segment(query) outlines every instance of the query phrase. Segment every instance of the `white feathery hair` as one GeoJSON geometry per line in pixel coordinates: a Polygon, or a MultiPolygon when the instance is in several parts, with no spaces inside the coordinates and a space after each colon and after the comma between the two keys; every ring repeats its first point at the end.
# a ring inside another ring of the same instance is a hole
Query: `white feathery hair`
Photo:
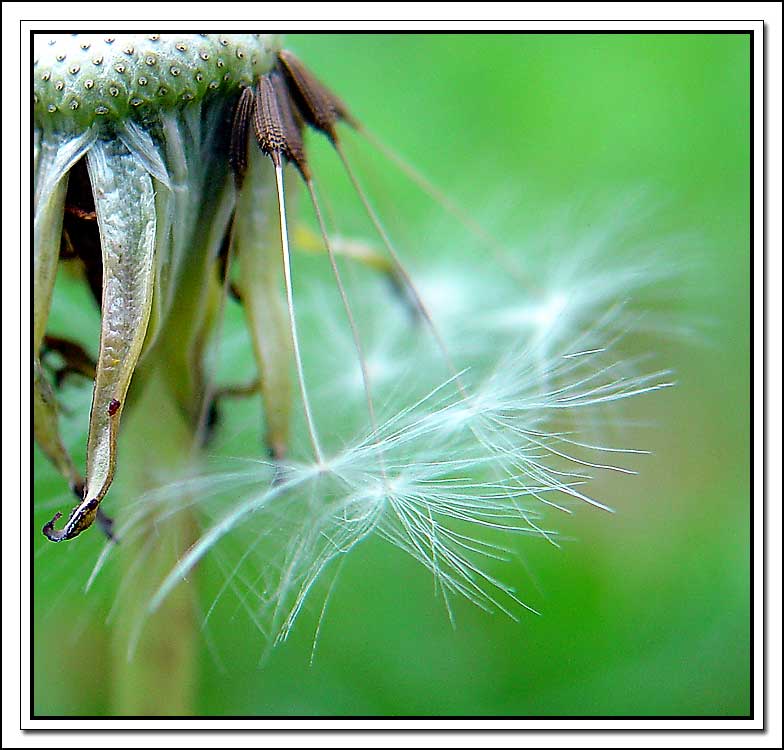
{"type": "MultiPolygon", "coordinates": [[[[379,305],[378,281],[364,278],[351,293],[356,315],[361,321],[379,420],[376,433],[368,425],[361,375],[350,335],[321,288],[299,301],[304,332],[317,325],[321,349],[306,348],[306,369],[328,374],[313,391],[313,405],[327,451],[323,465],[308,458],[306,442],[284,463],[240,457],[212,472],[165,484],[136,500],[118,534],[130,542],[153,504],[160,524],[174,514],[197,507],[203,520],[203,532],[167,576],[148,605],[151,614],[202,558],[215,552],[226,578],[207,611],[208,618],[225,592],[234,591],[261,630],[277,642],[286,638],[318,580],[366,538],[376,536],[407,553],[427,569],[451,619],[455,594],[488,611],[501,611],[512,617],[530,609],[523,595],[489,572],[487,561],[512,559],[516,535],[530,535],[560,544],[554,516],[583,504],[606,511],[612,510],[590,493],[590,481],[599,472],[633,473],[619,464],[625,455],[646,451],[601,444],[586,427],[604,408],[672,385],[668,371],[643,371],[644,358],[631,358],[621,343],[641,319],[631,300],[650,277],[647,265],[608,273],[582,256],[559,261],[558,285],[549,283],[533,301],[508,277],[493,284],[490,273],[460,275],[461,263],[451,263],[448,276],[418,275],[416,282],[450,351],[464,370],[451,375],[427,331],[417,329],[405,310],[379,305]],[[355,434],[347,434],[348,412],[354,415],[355,434]]],[[[108,543],[91,575],[89,585],[112,551],[108,543]]],[[[224,342],[223,353],[241,348],[234,335],[224,342]]]]}

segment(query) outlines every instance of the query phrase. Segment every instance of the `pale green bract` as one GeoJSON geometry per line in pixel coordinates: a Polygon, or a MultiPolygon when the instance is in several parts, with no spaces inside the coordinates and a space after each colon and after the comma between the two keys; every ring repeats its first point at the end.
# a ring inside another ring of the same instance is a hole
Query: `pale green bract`
{"type": "Polygon", "coordinates": [[[156,346],[167,359],[184,410],[194,413],[199,407],[202,383],[199,355],[210,332],[211,312],[215,303],[215,263],[234,204],[234,188],[230,179],[225,121],[240,90],[271,68],[279,45],[275,34],[121,35],[114,37],[78,34],[49,37],[35,35],[34,94],[35,99],[34,368],[35,431],[38,442],[83,500],[70,516],[63,538],[73,537],[91,524],[114,476],[117,432],[130,382],[138,363],[156,346]],[[103,276],[101,333],[88,440],[84,491],[58,435],[56,400],[40,374],[40,356],[60,248],[62,221],[69,171],[81,159],[86,159],[100,233],[103,276]],[[159,340],[166,324],[180,344],[174,348],[159,340]]]}

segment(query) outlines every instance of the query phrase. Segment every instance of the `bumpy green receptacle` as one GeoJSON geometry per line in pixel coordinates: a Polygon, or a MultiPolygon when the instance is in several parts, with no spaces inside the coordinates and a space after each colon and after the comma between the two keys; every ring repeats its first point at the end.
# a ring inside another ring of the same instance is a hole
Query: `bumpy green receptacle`
{"type": "Polygon", "coordinates": [[[46,35],[36,34],[34,38],[34,94],[36,123],[45,128],[48,123],[67,130],[82,129],[101,119],[115,119],[130,116],[142,122],[154,117],[163,108],[171,108],[204,98],[214,91],[237,90],[268,70],[279,47],[278,36],[273,34],[130,34],[111,36],[96,34],[46,35]]]}

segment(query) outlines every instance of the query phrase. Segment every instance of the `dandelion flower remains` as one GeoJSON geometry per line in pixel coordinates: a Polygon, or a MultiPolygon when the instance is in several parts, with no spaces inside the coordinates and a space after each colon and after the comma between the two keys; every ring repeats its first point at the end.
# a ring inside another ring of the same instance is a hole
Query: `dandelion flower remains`
{"type": "MultiPolygon", "coordinates": [[[[205,555],[234,534],[250,530],[253,538],[236,547],[225,585],[234,585],[235,571],[263,548],[256,613],[266,608],[278,639],[287,637],[309,592],[327,567],[372,534],[385,539],[428,567],[449,611],[455,593],[488,610],[528,608],[519,594],[486,571],[485,561],[506,556],[509,534],[532,534],[557,543],[547,515],[578,502],[609,511],[586,487],[597,469],[630,473],[606,457],[635,451],[610,447],[580,436],[581,415],[669,385],[664,371],[641,376],[615,349],[631,318],[625,306],[634,274],[592,285],[589,277],[527,292],[512,275],[449,284],[449,274],[421,277],[409,273],[343,148],[343,130],[357,132],[388,155],[423,189],[440,199],[428,182],[363,128],[344,104],[271,35],[76,35],[37,40],[35,69],[35,227],[34,396],[36,441],[80,499],[62,529],[54,528],[59,512],[43,531],[53,541],[72,539],[98,520],[108,535],[129,542],[144,535],[150,507],[156,508],[158,525],[197,508],[206,526],[176,561],[146,605],[153,613],[205,555]],[[115,528],[100,507],[123,460],[116,449],[124,408],[154,375],[164,373],[177,408],[186,414],[197,445],[206,442],[220,392],[209,375],[210,340],[221,331],[227,297],[243,307],[258,372],[249,389],[261,392],[269,458],[252,461],[240,470],[199,475],[162,486],[129,503],[125,520],[115,528]],[[308,127],[322,134],[335,150],[384,249],[380,251],[327,229],[305,140],[308,127]],[[82,344],[45,333],[57,266],[60,260],[76,263],[101,309],[100,351],[94,364],[82,344]],[[94,380],[84,478],[78,471],[58,431],[58,384],[65,370],[94,380]],[[323,304],[311,288],[301,296],[292,271],[290,244],[315,245],[323,251],[338,294],[323,304]],[[302,180],[320,232],[314,237],[288,223],[286,196],[291,179],[302,180]],[[382,271],[401,306],[370,279],[358,291],[343,280],[341,257],[382,271]],[[52,351],[66,363],[50,379],[45,362],[52,351]],[[314,383],[314,347],[329,363],[314,383]],[[364,415],[355,424],[341,410],[364,415]]],[[[484,257],[494,258],[491,238],[468,219],[464,225],[484,243],[484,257]]],[[[95,572],[113,548],[109,542],[95,572]]]]}

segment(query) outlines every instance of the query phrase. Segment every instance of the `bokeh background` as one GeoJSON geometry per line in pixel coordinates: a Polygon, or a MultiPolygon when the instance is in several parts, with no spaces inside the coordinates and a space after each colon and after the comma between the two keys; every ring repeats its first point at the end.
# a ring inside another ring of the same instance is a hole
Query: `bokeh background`
{"type": "MultiPolygon", "coordinates": [[[[728,34],[515,35],[290,35],[286,44],[341,95],[369,128],[419,168],[525,260],[526,244],[516,242],[546,215],[580,206],[580,221],[605,220],[614,198],[642,189],[655,205],[652,236],[680,236],[675,256],[689,270],[669,290],[688,335],[663,336],[655,341],[657,360],[673,368],[679,385],[631,408],[652,455],[633,463],[643,473],[632,480],[604,479],[595,494],[619,510],[613,517],[587,508],[564,521],[563,531],[575,541],[557,548],[528,539],[518,541],[519,564],[505,566],[502,575],[544,613],[515,622],[456,601],[454,630],[429,576],[404,554],[372,540],[353,553],[332,596],[313,665],[311,651],[319,604],[285,644],[267,653],[264,639],[241,607],[224,607],[211,617],[201,645],[197,712],[212,715],[646,715],[742,716],[750,711],[750,489],[749,314],[750,43],[748,36],[728,34]]],[[[109,576],[88,596],[79,587],[102,545],[96,534],[56,548],[35,535],[34,704],[36,715],[104,714],[109,710],[107,610],[116,584],[109,576]]],[[[412,265],[428,250],[416,241],[446,212],[360,142],[350,148],[367,175],[369,187],[412,265]]],[[[324,192],[344,231],[365,231],[359,206],[331,160],[316,153],[324,192]]],[[[69,499],[44,460],[35,453],[36,529],[69,499]]],[[[208,561],[199,572],[206,590],[218,586],[224,573],[208,561]]],[[[82,320],[61,318],[59,324],[73,330],[82,320]]]]}

